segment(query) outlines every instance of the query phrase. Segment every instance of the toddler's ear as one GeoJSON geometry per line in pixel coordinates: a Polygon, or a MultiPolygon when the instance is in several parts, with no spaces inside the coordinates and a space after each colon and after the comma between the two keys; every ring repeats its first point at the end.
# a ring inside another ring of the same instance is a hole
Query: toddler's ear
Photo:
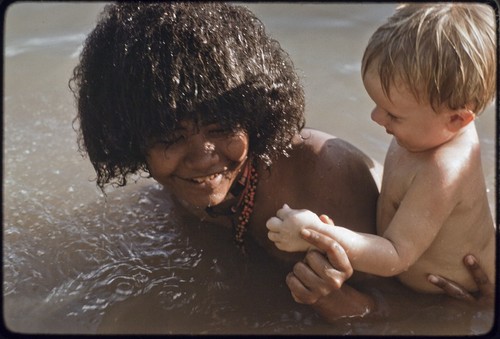
{"type": "Polygon", "coordinates": [[[475,119],[475,113],[468,109],[459,109],[461,110],[456,110],[450,113],[448,123],[448,129],[452,132],[456,132],[462,128],[466,126],[475,119]]]}

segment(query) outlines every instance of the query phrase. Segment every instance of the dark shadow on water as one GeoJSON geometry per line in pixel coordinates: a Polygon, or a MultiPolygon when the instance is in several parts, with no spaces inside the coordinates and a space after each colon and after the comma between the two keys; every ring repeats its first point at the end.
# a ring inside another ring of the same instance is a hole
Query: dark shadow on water
{"type": "Polygon", "coordinates": [[[222,227],[194,220],[180,220],[169,197],[157,185],[147,183],[142,185],[133,185],[110,193],[106,202],[99,200],[60,220],[52,220],[60,231],[51,233],[43,223],[6,234],[9,246],[5,266],[5,317],[8,328],[21,333],[134,334],[319,334],[339,335],[354,334],[404,335],[480,334],[488,331],[493,321],[493,311],[450,302],[445,297],[420,295],[409,291],[393,279],[373,278],[355,283],[356,287],[378,296],[380,308],[373,316],[362,319],[345,319],[333,324],[327,324],[308,307],[294,302],[285,283],[290,267],[274,261],[251,241],[247,241],[248,256],[244,257],[234,244],[232,232],[222,227]]]}

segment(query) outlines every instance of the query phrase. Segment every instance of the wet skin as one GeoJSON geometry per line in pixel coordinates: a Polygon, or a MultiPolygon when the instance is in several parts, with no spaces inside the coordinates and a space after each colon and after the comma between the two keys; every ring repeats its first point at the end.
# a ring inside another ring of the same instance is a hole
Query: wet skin
{"type": "MultiPolygon", "coordinates": [[[[254,210],[248,226],[248,234],[272,256],[294,265],[285,280],[295,301],[310,305],[329,322],[344,316],[361,315],[375,307],[371,298],[342,283],[351,277],[352,268],[343,249],[329,239],[305,239],[324,251],[327,255],[314,251],[298,255],[279,251],[267,237],[266,222],[285,202],[292,207],[309,209],[315,213],[332,216],[336,221],[351,225],[353,230],[375,234],[375,217],[378,192],[376,181],[380,179],[381,168],[352,145],[323,132],[305,129],[293,141],[289,155],[274,160],[270,170],[261,163],[257,168],[259,176],[254,210]]],[[[231,186],[238,177],[249,156],[248,151],[249,142],[247,134],[243,131],[234,132],[221,129],[217,124],[198,126],[187,120],[171,140],[157,140],[148,152],[147,161],[151,175],[171,193],[187,211],[201,219],[230,227],[232,223],[231,216],[212,217],[205,212],[205,207],[231,202],[234,198],[229,192],[231,186]]],[[[448,283],[441,281],[444,290],[448,283]]]]}
{"type": "Polygon", "coordinates": [[[200,126],[191,121],[182,121],[171,140],[157,140],[150,149],[147,156],[147,162],[149,170],[154,179],[161,184],[180,201],[185,205],[196,207],[203,207],[218,205],[224,200],[231,186],[237,177],[247,158],[248,152],[248,137],[244,131],[233,132],[224,129],[217,124],[211,124],[200,126]]]}
{"type": "MultiPolygon", "coordinates": [[[[348,264],[335,268],[337,279],[332,279],[330,275],[333,269],[330,260],[335,264],[342,260],[342,254],[335,254],[328,258],[316,252],[308,254],[304,259],[304,253],[294,254],[279,251],[268,238],[265,223],[284,203],[309,209],[319,214],[334,215],[337,220],[350,224],[357,231],[375,233],[375,212],[378,193],[376,181],[371,171],[376,167],[373,161],[351,145],[326,133],[305,129],[293,139],[289,156],[282,156],[274,160],[270,169],[259,163],[257,169],[259,176],[254,208],[248,227],[248,233],[266,252],[294,267],[286,279],[290,292],[297,302],[312,304],[320,314],[332,319],[345,314],[364,313],[369,300],[346,284],[341,289],[342,281],[350,277],[348,264]],[[336,255],[341,258],[337,260],[331,259],[336,255]]],[[[205,212],[205,207],[228,203],[234,198],[229,192],[231,186],[238,178],[248,156],[249,139],[244,131],[225,131],[216,124],[200,126],[190,121],[184,121],[171,140],[157,140],[149,151],[147,158],[148,167],[153,178],[163,185],[186,210],[204,220],[227,226],[232,224],[231,216],[212,217],[205,212]]]]}
{"type": "MultiPolygon", "coordinates": [[[[306,129],[292,141],[293,147],[288,157],[284,156],[274,160],[269,170],[261,163],[257,168],[260,178],[258,184],[254,210],[249,226],[249,232],[260,244],[275,256],[285,258],[286,254],[276,250],[273,244],[268,240],[265,222],[283,203],[308,208],[321,214],[335,215],[336,220],[347,220],[355,230],[374,233],[376,200],[378,192],[370,167],[376,166],[371,160],[351,145],[326,133],[306,129]],[[331,187],[336,187],[335,194],[331,193],[331,187]]],[[[211,221],[211,216],[204,215],[204,207],[217,205],[234,197],[229,194],[231,186],[240,174],[241,170],[248,158],[249,139],[245,131],[226,131],[217,124],[199,126],[190,121],[184,121],[171,140],[157,140],[148,152],[147,161],[149,170],[154,179],[164,186],[187,210],[211,221]]]]}

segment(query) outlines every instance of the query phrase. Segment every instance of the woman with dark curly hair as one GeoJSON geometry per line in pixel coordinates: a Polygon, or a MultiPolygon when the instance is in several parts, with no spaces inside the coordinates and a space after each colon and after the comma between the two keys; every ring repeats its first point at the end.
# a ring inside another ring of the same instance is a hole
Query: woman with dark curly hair
{"type": "Polygon", "coordinates": [[[287,278],[288,286],[296,302],[310,304],[328,320],[367,313],[375,306],[370,297],[342,283],[352,275],[352,268],[343,249],[331,240],[313,232],[307,240],[327,253],[310,251],[302,261],[297,255],[279,251],[268,238],[265,223],[284,203],[334,217],[337,222],[350,225],[357,232],[375,233],[375,213],[378,194],[376,164],[353,146],[328,134],[304,128],[304,93],[291,61],[278,43],[267,35],[261,22],[246,8],[219,3],[125,3],[107,6],[87,40],[70,84],[77,101],[80,150],[88,155],[97,173],[97,185],[104,191],[106,184],[124,186],[131,175],[144,171],[161,184],[178,201],[178,208],[207,221],[233,228],[237,244],[244,249],[244,240],[247,233],[272,256],[297,263],[287,278]]]}

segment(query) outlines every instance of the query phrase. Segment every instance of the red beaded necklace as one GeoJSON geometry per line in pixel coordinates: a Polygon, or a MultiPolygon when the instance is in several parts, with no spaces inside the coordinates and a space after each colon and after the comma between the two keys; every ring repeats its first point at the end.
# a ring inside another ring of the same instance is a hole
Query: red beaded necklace
{"type": "Polygon", "coordinates": [[[233,186],[231,189],[231,193],[238,199],[237,202],[228,209],[222,211],[216,206],[206,208],[206,212],[213,217],[220,215],[234,215],[239,212],[238,218],[233,219],[233,225],[235,233],[235,241],[238,247],[244,252],[244,237],[253,209],[256,189],[258,181],[258,174],[254,166],[253,159],[249,158],[244,166],[242,174],[238,181],[233,186]]]}
{"type": "Polygon", "coordinates": [[[249,159],[242,175],[238,182],[240,185],[244,187],[237,204],[231,207],[231,212],[236,213],[240,208],[240,213],[237,219],[237,223],[235,226],[235,240],[238,246],[244,251],[244,237],[253,209],[256,190],[258,179],[258,174],[251,159],[249,159]]]}

